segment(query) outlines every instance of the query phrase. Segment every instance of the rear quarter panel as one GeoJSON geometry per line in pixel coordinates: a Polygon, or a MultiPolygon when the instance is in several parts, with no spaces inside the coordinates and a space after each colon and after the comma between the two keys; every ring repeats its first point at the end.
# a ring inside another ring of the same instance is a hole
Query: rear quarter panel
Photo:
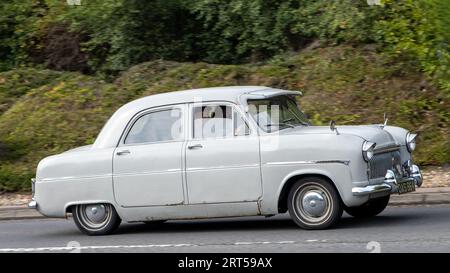
{"type": "Polygon", "coordinates": [[[39,163],[36,176],[35,199],[38,205],[38,210],[43,214],[50,217],[65,217],[66,212],[66,208],[73,204],[100,202],[115,204],[112,183],[112,156],[114,149],[109,148],[105,149],[100,149],[68,152],[45,158],[39,163]]]}

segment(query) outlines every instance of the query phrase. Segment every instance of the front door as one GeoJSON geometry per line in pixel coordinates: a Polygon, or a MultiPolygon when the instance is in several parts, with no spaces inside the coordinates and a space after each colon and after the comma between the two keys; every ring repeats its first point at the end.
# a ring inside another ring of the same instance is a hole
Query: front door
{"type": "Polygon", "coordinates": [[[257,201],[262,194],[261,185],[259,147],[259,141],[256,133],[252,133],[241,113],[232,103],[206,103],[201,105],[195,104],[190,106],[191,118],[190,123],[192,124],[191,137],[186,146],[186,177],[188,192],[189,204],[214,203],[257,201]]]}
{"type": "Polygon", "coordinates": [[[184,203],[183,184],[183,170],[182,151],[184,143],[184,105],[174,107],[153,109],[138,115],[130,124],[132,124],[126,131],[125,137],[121,140],[121,144],[115,149],[113,163],[113,171],[114,191],[116,200],[122,207],[151,206],[156,206],[180,204],[184,203]]]}

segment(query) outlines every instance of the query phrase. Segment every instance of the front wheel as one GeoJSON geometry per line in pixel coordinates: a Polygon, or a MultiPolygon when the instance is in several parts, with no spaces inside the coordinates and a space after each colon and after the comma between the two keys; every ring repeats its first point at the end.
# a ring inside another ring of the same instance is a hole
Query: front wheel
{"type": "Polygon", "coordinates": [[[387,206],[389,202],[390,196],[390,195],[387,196],[375,199],[373,199],[364,204],[364,205],[356,207],[346,207],[345,210],[348,214],[356,218],[363,218],[372,217],[377,215],[383,211],[387,206]]]}
{"type": "Polygon", "coordinates": [[[288,209],[292,219],[293,219],[298,226],[305,229],[326,229],[336,224],[341,218],[343,211],[339,194],[330,182],[324,179],[316,177],[306,177],[308,178],[303,178],[296,182],[290,190],[288,197],[288,209]]]}
{"type": "Polygon", "coordinates": [[[81,205],[77,205],[73,208],[72,212],[74,221],[79,230],[88,235],[105,235],[113,233],[117,229],[121,222],[121,220],[116,211],[114,207],[110,204],[83,204],[81,205]]]}

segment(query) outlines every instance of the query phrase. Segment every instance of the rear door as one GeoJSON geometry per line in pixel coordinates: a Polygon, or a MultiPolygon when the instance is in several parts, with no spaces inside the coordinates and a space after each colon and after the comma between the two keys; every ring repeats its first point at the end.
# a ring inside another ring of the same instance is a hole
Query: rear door
{"type": "Polygon", "coordinates": [[[114,191],[116,200],[122,207],[153,206],[158,206],[180,204],[184,203],[183,184],[183,167],[182,152],[185,136],[184,129],[186,105],[179,105],[152,109],[142,113],[132,120],[131,124],[120,144],[115,150],[113,162],[113,171],[114,191]]]}

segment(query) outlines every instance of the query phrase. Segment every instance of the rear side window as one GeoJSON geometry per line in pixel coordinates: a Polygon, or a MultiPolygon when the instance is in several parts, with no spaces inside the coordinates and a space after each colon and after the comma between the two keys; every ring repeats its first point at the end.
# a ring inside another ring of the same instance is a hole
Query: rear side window
{"type": "Polygon", "coordinates": [[[182,137],[182,114],[180,109],[171,109],[167,110],[163,110],[146,114],[137,119],[130,130],[125,140],[124,144],[132,144],[147,143],[167,141],[180,140],[182,137]]]}

